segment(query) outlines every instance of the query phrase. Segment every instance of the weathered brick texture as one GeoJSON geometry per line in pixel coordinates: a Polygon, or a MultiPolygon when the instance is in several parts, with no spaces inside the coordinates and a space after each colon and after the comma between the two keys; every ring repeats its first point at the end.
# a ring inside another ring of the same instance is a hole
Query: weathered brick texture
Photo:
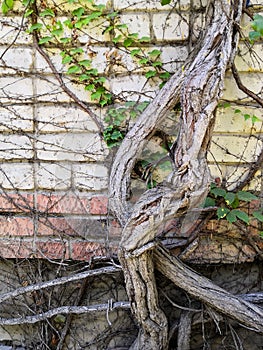
{"type": "MultiPolygon", "coordinates": [[[[121,231],[119,225],[109,213],[107,193],[111,154],[98,132],[98,127],[89,114],[83,111],[61,87],[45,59],[35,50],[31,35],[19,29],[23,21],[21,3],[16,0],[15,5],[16,15],[0,16],[0,149],[0,258],[33,258],[90,260],[93,256],[115,254],[121,231]]],[[[174,0],[168,5],[162,7],[159,0],[144,1],[138,0],[96,1],[107,5],[109,9],[120,11],[119,16],[120,23],[126,23],[130,32],[149,38],[148,42],[140,45],[146,53],[156,48],[161,51],[160,59],[171,74],[177,69],[181,69],[189,51],[188,39],[190,34],[192,42],[196,40],[199,30],[202,26],[206,0],[174,0]],[[196,14],[190,11],[191,3],[196,10],[196,14]],[[180,12],[171,10],[180,7],[180,12]]],[[[248,99],[237,87],[229,71],[225,80],[225,87],[223,99],[231,102],[231,107],[218,107],[214,134],[208,158],[212,177],[229,178],[230,185],[242,180],[262,148],[262,122],[257,122],[252,125],[251,120],[244,120],[243,114],[255,115],[263,121],[263,111],[252,104],[244,106],[248,99]],[[235,109],[240,109],[241,113],[235,113],[235,109]]],[[[76,41],[84,49],[83,59],[92,59],[92,63],[99,73],[107,76],[107,85],[113,93],[129,100],[148,100],[155,95],[160,82],[157,78],[147,81],[145,75],[146,68],[137,64],[130,55],[116,48],[116,53],[111,57],[112,38],[109,32],[102,32],[100,25],[106,26],[107,22],[98,22],[87,32],[83,31],[76,41]]],[[[263,66],[260,60],[252,59],[246,44],[241,41],[236,63],[243,83],[262,97],[263,66]]],[[[67,87],[98,116],[102,123],[108,108],[99,108],[91,98],[91,93],[69,80],[66,74],[64,80],[67,87]]],[[[67,68],[62,65],[60,53],[57,47],[49,47],[50,60],[59,73],[65,73],[67,68]]],[[[65,11],[70,11],[73,5],[63,0],[58,0],[57,14],[63,22],[65,11]]],[[[251,186],[262,193],[262,176],[260,168],[251,186]]],[[[262,57],[262,44],[256,44],[253,48],[255,55],[262,57]]],[[[249,17],[244,15],[244,28],[248,32],[249,17]]],[[[46,1],[46,6],[53,6],[54,1],[46,1]]]]}

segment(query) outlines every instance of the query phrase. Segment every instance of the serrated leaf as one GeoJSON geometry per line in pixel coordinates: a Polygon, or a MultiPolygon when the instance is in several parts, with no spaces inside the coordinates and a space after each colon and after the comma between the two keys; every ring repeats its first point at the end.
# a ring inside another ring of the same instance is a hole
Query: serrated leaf
{"type": "Polygon", "coordinates": [[[149,56],[157,57],[160,56],[161,52],[160,50],[155,49],[149,52],[148,53],[149,56]]]}
{"type": "Polygon", "coordinates": [[[68,68],[70,69],[67,70],[67,74],[73,74],[77,73],[81,70],[79,66],[78,65],[74,65],[68,68]]]}
{"type": "Polygon", "coordinates": [[[238,209],[234,209],[232,212],[235,216],[236,214],[237,219],[238,218],[247,224],[249,224],[249,218],[248,214],[243,211],[242,211],[238,209]]]}
{"type": "Polygon", "coordinates": [[[48,37],[44,37],[39,40],[39,45],[44,44],[52,40],[53,38],[54,37],[46,36],[48,37]]]}
{"type": "Polygon", "coordinates": [[[228,208],[223,207],[219,207],[217,210],[217,217],[220,219],[224,218],[230,211],[228,208]]]}
{"type": "Polygon", "coordinates": [[[14,1],[12,0],[3,0],[2,3],[2,7],[1,5],[2,12],[4,15],[8,13],[9,11],[13,9],[14,3],[14,1]]]}
{"type": "Polygon", "coordinates": [[[237,221],[237,216],[232,212],[234,211],[230,211],[226,216],[226,220],[231,223],[233,223],[237,221]]]}
{"type": "Polygon", "coordinates": [[[51,9],[46,9],[40,13],[39,16],[42,17],[46,17],[48,16],[55,17],[55,14],[53,10],[51,9]]]}
{"type": "Polygon", "coordinates": [[[207,207],[211,207],[215,206],[215,199],[211,198],[212,197],[207,197],[204,203],[204,207],[207,208],[207,207]]]}
{"type": "Polygon", "coordinates": [[[233,205],[231,204],[235,201],[236,195],[234,193],[230,192],[228,192],[224,197],[225,200],[227,205],[233,205]]]}
{"type": "Polygon", "coordinates": [[[145,77],[148,79],[153,77],[156,76],[157,72],[152,70],[149,71],[145,73],[145,77]]]}
{"type": "Polygon", "coordinates": [[[254,211],[252,214],[255,218],[261,222],[263,222],[263,216],[262,211],[254,211]]]}
{"type": "Polygon", "coordinates": [[[171,0],[161,0],[161,5],[163,6],[169,4],[170,4],[171,0]]]}
{"type": "Polygon", "coordinates": [[[130,54],[133,58],[136,54],[137,55],[141,53],[141,49],[133,49],[130,53],[130,54]]]}
{"type": "Polygon", "coordinates": [[[237,191],[237,196],[239,200],[245,201],[248,202],[253,200],[257,200],[259,198],[250,192],[243,191],[239,191],[238,193],[237,191]]]}
{"type": "Polygon", "coordinates": [[[79,61],[79,64],[82,66],[86,67],[90,67],[91,63],[91,60],[83,60],[79,61]]]}
{"type": "Polygon", "coordinates": [[[36,23],[32,25],[31,25],[29,29],[27,30],[31,33],[35,30],[39,30],[44,26],[40,23],[36,23]]]}
{"type": "Polygon", "coordinates": [[[210,191],[215,197],[222,196],[220,197],[225,197],[226,193],[226,190],[223,189],[219,187],[215,187],[211,189],[210,191]]]}

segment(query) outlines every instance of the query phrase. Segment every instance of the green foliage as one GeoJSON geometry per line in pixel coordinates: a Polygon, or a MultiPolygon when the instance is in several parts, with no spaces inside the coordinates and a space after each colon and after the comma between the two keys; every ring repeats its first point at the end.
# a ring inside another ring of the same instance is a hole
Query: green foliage
{"type": "Polygon", "coordinates": [[[169,4],[170,4],[171,0],[161,0],[161,5],[163,6],[169,4]]]}
{"type": "Polygon", "coordinates": [[[229,223],[234,223],[239,220],[249,225],[252,219],[256,219],[261,222],[263,222],[263,210],[256,210],[252,212],[252,217],[249,216],[245,207],[245,204],[259,199],[257,196],[250,192],[246,191],[231,192],[219,187],[213,182],[210,187],[210,191],[208,196],[205,202],[205,207],[214,206],[218,206],[218,207],[216,212],[218,219],[226,219],[229,223]]]}
{"type": "Polygon", "coordinates": [[[251,26],[253,30],[249,34],[249,38],[252,43],[259,40],[263,38],[263,16],[259,14],[255,14],[252,21],[251,26]]]}
{"type": "Polygon", "coordinates": [[[14,1],[12,0],[2,0],[1,7],[2,12],[3,14],[7,14],[10,10],[12,10],[14,6],[14,1]]]}
{"type": "MultiPolygon", "coordinates": [[[[262,122],[262,120],[256,116],[255,115],[251,115],[246,113],[244,114],[243,115],[243,116],[246,121],[249,120],[251,121],[253,125],[257,122],[262,122]]],[[[240,111],[242,110],[236,109],[235,109],[235,114],[243,113],[240,111]]]]}

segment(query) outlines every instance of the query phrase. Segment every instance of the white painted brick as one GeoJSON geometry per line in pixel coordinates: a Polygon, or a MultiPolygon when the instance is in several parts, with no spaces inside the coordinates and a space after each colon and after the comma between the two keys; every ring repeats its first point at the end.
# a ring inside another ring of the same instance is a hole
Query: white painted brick
{"type": "Polygon", "coordinates": [[[2,57],[0,67],[0,74],[16,74],[18,71],[23,72],[27,72],[31,70],[33,61],[32,56],[32,50],[29,48],[24,47],[22,48],[13,48],[9,48],[6,46],[2,47],[0,47],[0,56],[2,57]]]}
{"type": "MultiPolygon", "coordinates": [[[[136,13],[132,14],[122,14],[120,17],[120,23],[126,24],[128,27],[128,33],[138,33],[139,37],[139,38],[144,36],[149,37],[150,37],[150,26],[149,15],[145,13],[136,13]]],[[[116,31],[116,35],[118,35],[118,31],[116,31]]]]}
{"type": "Polygon", "coordinates": [[[23,105],[25,106],[19,105],[17,106],[6,106],[0,107],[0,129],[1,131],[5,131],[7,130],[15,132],[20,130],[27,131],[32,131],[33,129],[33,109],[31,106],[23,105]]]}
{"type": "MultiPolygon", "coordinates": [[[[128,96],[129,100],[137,100],[139,93],[144,90],[145,84],[147,80],[144,76],[138,75],[134,75],[130,76],[122,76],[110,79],[110,83],[111,89],[115,95],[119,95],[122,97],[127,98],[128,96]]],[[[143,99],[147,99],[147,97],[143,96],[140,97],[143,99]]]]}
{"type": "Polygon", "coordinates": [[[248,49],[247,45],[243,44],[240,44],[239,47],[238,53],[235,58],[235,63],[236,67],[239,72],[263,72],[263,64],[261,59],[260,58],[262,55],[262,43],[255,43],[252,50],[248,49]]]}
{"type": "Polygon", "coordinates": [[[62,90],[57,80],[51,76],[44,76],[41,78],[36,78],[35,80],[36,92],[36,97],[38,101],[57,102],[57,101],[62,102],[68,102],[70,101],[70,97],[64,92],[62,90]]]}
{"type": "Polygon", "coordinates": [[[99,135],[94,133],[84,133],[80,134],[70,133],[64,134],[55,134],[39,135],[37,143],[37,154],[39,159],[44,160],[48,160],[53,161],[57,160],[78,161],[88,161],[103,160],[107,152],[106,146],[100,139],[99,135]]]}
{"type": "MultiPolygon", "coordinates": [[[[67,68],[62,64],[62,58],[60,54],[61,51],[57,49],[49,48],[45,49],[49,56],[51,61],[58,72],[66,72],[67,68]]],[[[43,56],[37,51],[36,53],[35,64],[35,68],[38,72],[45,73],[43,74],[51,73],[51,69],[49,65],[43,56]]]]}
{"type": "Polygon", "coordinates": [[[162,53],[160,57],[162,62],[165,64],[162,66],[170,72],[173,72],[177,70],[180,65],[185,61],[188,55],[188,51],[187,47],[183,46],[163,46],[165,47],[161,48],[162,53]]]}
{"type": "Polygon", "coordinates": [[[26,24],[27,20],[21,18],[23,17],[0,17],[0,41],[2,45],[5,44],[9,44],[13,42],[15,40],[16,44],[27,44],[32,43],[32,36],[23,30],[20,31],[21,25],[22,23],[26,24]]]}
{"type": "Polygon", "coordinates": [[[33,140],[26,136],[16,135],[10,135],[0,134],[0,159],[29,159],[33,157],[32,141],[33,140]]]}
{"type": "MultiPolygon", "coordinates": [[[[263,73],[240,73],[240,78],[243,84],[244,85],[255,93],[262,97],[263,97],[263,87],[262,83],[263,79],[263,73]]],[[[248,99],[247,95],[240,90],[237,86],[233,78],[229,76],[226,76],[225,82],[225,86],[224,90],[223,99],[230,100],[235,100],[233,101],[240,99],[246,100],[248,99]]]]}
{"type": "MultiPolygon", "coordinates": [[[[224,164],[216,164],[218,165],[210,164],[209,167],[212,179],[212,182],[215,178],[219,177],[222,180],[227,180],[226,185],[228,190],[234,190],[238,183],[239,183],[245,179],[247,175],[250,168],[249,166],[235,165],[230,165],[226,163],[224,164]]],[[[255,174],[255,176],[251,183],[246,190],[255,190],[261,192],[262,173],[263,172],[259,171],[255,174]]]]}
{"type": "MultiPolygon", "coordinates": [[[[97,126],[88,114],[82,110],[78,108],[73,106],[57,105],[40,105],[37,109],[38,130],[41,132],[65,132],[69,131],[71,132],[88,131],[97,132],[98,130],[97,126]]],[[[98,121],[101,117],[98,113],[98,121]]]]}
{"type": "Polygon", "coordinates": [[[0,165],[0,178],[1,186],[6,189],[15,189],[26,190],[33,189],[34,187],[33,170],[33,166],[32,164],[24,163],[6,163],[0,165]]]}
{"type": "Polygon", "coordinates": [[[45,189],[60,190],[64,190],[70,188],[71,184],[71,166],[68,164],[58,163],[54,164],[50,163],[41,163],[37,166],[36,173],[36,180],[38,188],[45,189]]]}
{"type": "Polygon", "coordinates": [[[18,77],[1,77],[0,82],[0,98],[2,103],[6,102],[10,103],[13,99],[15,103],[22,102],[26,102],[32,98],[33,94],[32,80],[28,78],[18,77]]]}
{"type": "Polygon", "coordinates": [[[90,190],[99,191],[107,188],[108,186],[108,172],[107,168],[103,165],[99,164],[78,164],[74,166],[73,165],[74,183],[77,189],[84,190],[90,190]]]}
{"type": "Polygon", "coordinates": [[[263,109],[254,107],[244,107],[236,105],[237,106],[233,106],[226,108],[222,107],[217,109],[217,114],[214,132],[219,133],[224,133],[243,134],[258,133],[262,132],[263,113],[263,109]],[[254,115],[258,117],[262,122],[256,122],[253,126],[251,119],[245,120],[244,114],[248,114],[252,116],[254,115]],[[241,113],[234,113],[237,109],[241,111],[241,113]]]}
{"type": "MultiPolygon", "coordinates": [[[[114,7],[115,9],[124,10],[144,10],[142,11],[149,10],[170,10],[175,7],[185,10],[190,8],[190,0],[172,0],[170,4],[168,5],[162,6],[159,0],[114,0],[114,7]]],[[[195,6],[199,6],[199,0],[194,0],[195,6]]]]}
{"type": "Polygon", "coordinates": [[[162,13],[158,13],[153,15],[153,28],[156,39],[160,41],[165,40],[171,41],[180,40],[187,40],[189,33],[188,24],[187,26],[188,19],[186,13],[184,16],[184,21],[177,13],[168,13],[166,14],[162,13]]]}
{"type": "Polygon", "coordinates": [[[213,136],[211,145],[210,150],[208,156],[208,161],[212,162],[216,159],[217,162],[242,163],[247,162],[251,162],[255,161],[261,150],[263,146],[262,141],[258,140],[254,137],[250,137],[235,136],[231,135],[227,136],[219,135],[221,136],[213,136]]]}

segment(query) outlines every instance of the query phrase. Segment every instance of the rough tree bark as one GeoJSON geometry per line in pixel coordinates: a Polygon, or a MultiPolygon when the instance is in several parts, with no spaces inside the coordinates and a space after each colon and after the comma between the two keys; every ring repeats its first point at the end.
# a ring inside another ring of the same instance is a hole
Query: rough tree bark
{"type": "MultiPolygon", "coordinates": [[[[123,227],[122,236],[119,248],[119,257],[124,272],[127,292],[131,303],[131,307],[141,330],[131,349],[168,349],[168,326],[166,316],[159,306],[154,274],[154,266],[176,284],[218,311],[231,317],[259,332],[263,332],[263,319],[261,310],[247,302],[240,302],[238,298],[232,298],[224,291],[218,292],[219,288],[206,280],[201,280],[205,285],[204,290],[210,290],[210,293],[201,293],[200,280],[197,274],[184,268],[182,263],[178,264],[174,260],[169,258],[169,254],[157,246],[155,238],[161,225],[171,218],[187,215],[187,211],[200,206],[207,194],[210,177],[206,157],[214,122],[214,112],[222,92],[226,70],[232,62],[238,41],[238,28],[242,12],[243,0],[213,0],[207,7],[207,19],[205,32],[197,45],[198,49],[189,56],[183,71],[176,73],[157,95],[126,136],[117,153],[112,169],[110,181],[110,190],[111,208],[123,227]],[[166,181],[161,185],[145,192],[131,210],[126,200],[131,172],[147,138],[164,118],[166,114],[180,100],[182,108],[180,123],[180,130],[173,156],[174,170],[166,181]],[[181,269],[184,269],[184,283],[178,282],[181,269]],[[224,301],[227,296],[227,307],[224,301]],[[254,319],[258,320],[254,326],[254,319]]],[[[187,219],[180,229],[186,232],[195,223],[193,214],[190,223],[187,219]]]]}

